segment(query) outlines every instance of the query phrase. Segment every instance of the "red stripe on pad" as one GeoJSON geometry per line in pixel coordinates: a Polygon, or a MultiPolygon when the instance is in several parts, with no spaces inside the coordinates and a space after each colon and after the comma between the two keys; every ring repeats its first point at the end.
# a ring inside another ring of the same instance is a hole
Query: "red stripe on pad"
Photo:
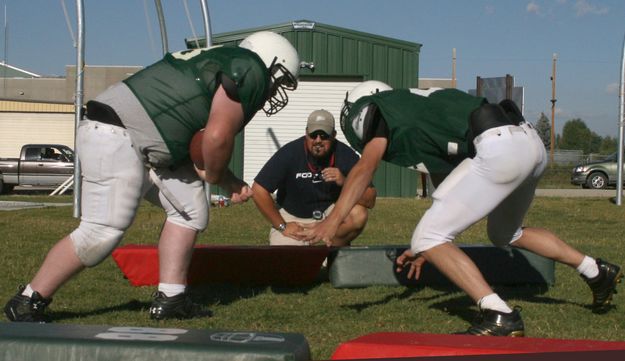
{"type": "MultiPolygon", "coordinates": [[[[194,250],[189,271],[188,280],[189,284],[212,283],[226,283],[295,286],[310,284],[316,280],[324,260],[330,251],[327,247],[271,246],[235,246],[213,245],[197,245],[194,250]]],[[[159,280],[158,246],[146,245],[131,245],[116,248],[112,254],[114,260],[133,286],[157,285],[159,280]]]]}
{"type": "Polygon", "coordinates": [[[504,354],[519,354],[555,352],[625,350],[625,342],[531,338],[493,337],[458,335],[424,334],[413,333],[372,333],[340,344],[332,356],[333,360],[414,357],[504,354]]]}

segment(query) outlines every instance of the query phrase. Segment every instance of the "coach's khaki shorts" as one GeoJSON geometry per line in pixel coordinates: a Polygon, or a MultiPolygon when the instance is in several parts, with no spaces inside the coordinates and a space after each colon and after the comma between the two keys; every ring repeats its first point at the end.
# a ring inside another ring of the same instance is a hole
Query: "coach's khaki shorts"
{"type": "MultiPolygon", "coordinates": [[[[307,244],[300,241],[299,240],[284,236],[280,231],[273,228],[270,229],[269,237],[270,245],[275,246],[293,245],[298,246],[306,246],[307,244]]],[[[306,224],[311,223],[319,222],[321,220],[316,220],[312,218],[300,218],[290,214],[290,213],[283,209],[278,210],[286,222],[297,222],[306,224]]],[[[331,204],[323,213],[323,220],[331,212],[334,207],[334,204],[331,204]]]]}

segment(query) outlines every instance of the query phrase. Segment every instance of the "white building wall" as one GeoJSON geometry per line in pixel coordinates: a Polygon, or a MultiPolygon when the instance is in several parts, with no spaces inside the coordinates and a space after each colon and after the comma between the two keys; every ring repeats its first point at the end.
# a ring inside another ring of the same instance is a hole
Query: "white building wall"
{"type": "Polygon", "coordinates": [[[268,117],[261,110],[245,128],[244,155],[244,180],[250,184],[265,163],[275,152],[281,146],[305,134],[306,121],[309,114],[313,111],[319,109],[326,109],[334,115],[337,134],[337,139],[346,143],[345,138],[340,128],[340,112],[346,93],[359,83],[351,82],[323,82],[301,81],[294,92],[288,92],[289,100],[288,105],[276,115],[268,117]]]}
{"type": "MultiPolygon", "coordinates": [[[[336,123],[337,139],[347,143],[340,127],[340,111],[342,107],[346,92],[358,84],[357,82],[338,82],[302,81],[295,92],[289,92],[289,103],[284,109],[274,116],[268,117],[260,110],[255,117],[245,128],[244,155],[244,180],[251,184],[254,178],[265,163],[279,147],[305,134],[306,117],[315,109],[326,109],[334,115],[336,123]]],[[[74,149],[74,114],[30,113],[7,112],[0,114],[0,157],[18,157],[22,145],[29,143],[49,143],[64,144],[74,149]]]]}
{"type": "Polygon", "coordinates": [[[0,113],[0,157],[9,158],[18,158],[21,148],[24,144],[35,143],[45,143],[64,144],[74,149],[74,114],[60,113],[18,113],[8,112],[6,113],[0,113]]]}

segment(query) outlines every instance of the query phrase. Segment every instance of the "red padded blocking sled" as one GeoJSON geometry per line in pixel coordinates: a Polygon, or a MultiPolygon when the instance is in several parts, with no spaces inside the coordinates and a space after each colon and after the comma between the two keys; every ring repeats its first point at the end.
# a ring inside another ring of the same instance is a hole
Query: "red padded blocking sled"
{"type": "MultiPolygon", "coordinates": [[[[328,247],[270,246],[235,246],[213,245],[197,245],[194,250],[189,271],[188,280],[189,284],[212,283],[224,283],[296,286],[309,284],[315,281],[319,273],[321,266],[329,251],[328,247]]],[[[112,253],[113,258],[126,277],[134,286],[157,285],[159,268],[157,247],[150,245],[127,245],[116,249],[112,253]]]]}
{"type": "Polygon", "coordinates": [[[521,354],[555,352],[590,351],[625,350],[625,342],[530,338],[494,337],[408,333],[374,333],[362,336],[342,344],[338,347],[332,356],[333,360],[414,357],[507,354],[521,354]]]}

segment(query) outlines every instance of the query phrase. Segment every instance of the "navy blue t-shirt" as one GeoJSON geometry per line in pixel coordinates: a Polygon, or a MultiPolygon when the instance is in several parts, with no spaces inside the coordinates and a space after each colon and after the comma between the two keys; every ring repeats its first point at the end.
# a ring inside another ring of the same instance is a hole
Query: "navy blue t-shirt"
{"type": "Polygon", "coordinates": [[[333,155],[315,165],[315,160],[308,156],[305,147],[305,135],[281,147],[268,161],[259,172],[254,181],[271,193],[277,190],[277,203],[289,213],[300,218],[312,218],[313,211],[323,211],[338,199],[341,189],[336,183],[322,181],[320,174],[323,168],[330,167],[338,168],[345,178],[359,158],[354,150],[337,140],[335,141],[333,155]]]}

